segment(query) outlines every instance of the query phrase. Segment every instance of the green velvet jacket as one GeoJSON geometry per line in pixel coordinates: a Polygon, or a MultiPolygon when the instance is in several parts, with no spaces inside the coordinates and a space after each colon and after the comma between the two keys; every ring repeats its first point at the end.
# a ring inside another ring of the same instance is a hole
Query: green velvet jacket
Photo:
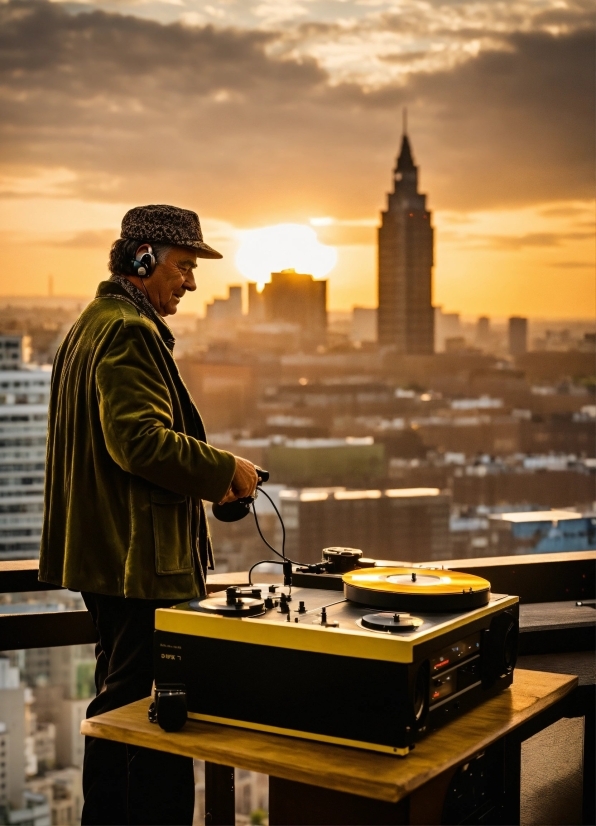
{"type": "Polygon", "coordinates": [[[202,420],[180,376],[175,361],[164,341],[172,336],[166,324],[148,319],[131,303],[121,285],[107,281],[100,284],[95,300],[86,308],[61,345],[54,363],[49,411],[43,531],[41,543],[39,580],[79,591],[147,599],[185,599],[204,593],[205,570],[212,565],[212,551],[202,499],[219,502],[229,488],[235,469],[234,455],[208,446],[202,420]]]}

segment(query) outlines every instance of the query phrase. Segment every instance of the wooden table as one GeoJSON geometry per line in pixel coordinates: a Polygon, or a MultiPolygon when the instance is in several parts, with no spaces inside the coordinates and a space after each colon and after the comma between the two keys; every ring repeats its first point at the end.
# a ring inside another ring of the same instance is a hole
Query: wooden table
{"type": "MultiPolygon", "coordinates": [[[[470,765],[477,765],[476,777],[487,770],[500,775],[496,796],[497,822],[519,823],[519,756],[524,727],[532,726],[529,736],[567,713],[565,707],[578,683],[575,676],[517,669],[512,687],[419,742],[411,754],[405,758],[200,722],[189,722],[181,732],[167,733],[147,721],[149,698],[84,721],[80,729],[83,734],[193,757],[206,761],[206,821],[212,824],[233,824],[233,766],[270,775],[270,824],[359,824],[430,823],[450,822],[446,793],[456,797],[470,780],[470,765]]],[[[275,701],[283,702],[281,691],[275,701]]]]}

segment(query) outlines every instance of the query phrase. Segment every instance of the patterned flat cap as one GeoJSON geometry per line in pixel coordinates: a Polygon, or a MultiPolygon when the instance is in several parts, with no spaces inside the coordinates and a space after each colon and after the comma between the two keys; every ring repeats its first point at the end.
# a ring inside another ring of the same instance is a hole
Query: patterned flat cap
{"type": "Polygon", "coordinates": [[[196,250],[199,258],[222,258],[221,254],[204,242],[198,215],[192,211],[168,205],[147,205],[133,208],[126,213],[121,223],[121,238],[126,239],[131,239],[189,247],[196,250]]]}

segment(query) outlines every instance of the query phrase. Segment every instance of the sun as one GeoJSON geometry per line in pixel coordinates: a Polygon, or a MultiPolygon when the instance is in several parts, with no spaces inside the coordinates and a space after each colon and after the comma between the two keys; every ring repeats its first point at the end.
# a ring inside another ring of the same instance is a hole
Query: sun
{"type": "Polygon", "coordinates": [[[305,225],[287,223],[257,229],[241,231],[241,241],[235,260],[238,270],[248,279],[261,285],[270,281],[270,273],[293,268],[298,272],[310,274],[317,278],[321,278],[328,274],[337,263],[337,250],[320,242],[314,229],[305,225]]]}

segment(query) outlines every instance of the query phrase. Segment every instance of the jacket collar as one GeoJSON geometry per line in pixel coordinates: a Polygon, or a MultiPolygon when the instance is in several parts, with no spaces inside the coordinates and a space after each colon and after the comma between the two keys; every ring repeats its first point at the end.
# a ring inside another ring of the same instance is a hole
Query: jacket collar
{"type": "Polygon", "coordinates": [[[109,281],[102,281],[98,286],[96,298],[112,296],[131,304],[145,317],[154,323],[162,339],[170,351],[174,349],[175,339],[170,328],[139,289],[127,279],[121,276],[112,276],[109,281]]]}

